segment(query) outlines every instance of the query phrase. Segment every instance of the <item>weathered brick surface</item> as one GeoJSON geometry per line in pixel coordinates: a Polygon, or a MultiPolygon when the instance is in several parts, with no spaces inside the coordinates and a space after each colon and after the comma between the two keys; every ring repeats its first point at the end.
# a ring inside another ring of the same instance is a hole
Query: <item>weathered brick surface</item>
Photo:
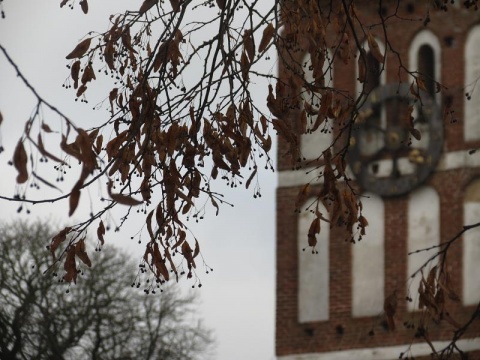
{"type": "MultiPolygon", "coordinates": [[[[400,301],[398,311],[398,326],[395,332],[387,331],[383,325],[383,315],[365,318],[351,318],[352,293],[351,252],[352,246],[338,230],[332,229],[330,236],[330,321],[301,324],[297,321],[298,262],[297,255],[297,215],[294,211],[294,205],[300,186],[277,189],[277,299],[276,322],[276,352],[278,356],[291,354],[321,352],[369,347],[389,346],[412,343],[425,340],[415,338],[415,331],[404,327],[401,323],[420,319],[421,312],[407,312],[406,302],[400,301]]],[[[453,117],[446,116],[444,120],[445,140],[443,153],[480,147],[480,142],[465,143],[463,139],[464,65],[464,44],[469,28],[480,22],[478,12],[450,7],[448,12],[437,11],[432,8],[429,13],[431,20],[427,27],[437,36],[442,45],[441,62],[441,81],[446,87],[442,93],[444,113],[446,101],[452,103],[453,117]]],[[[385,296],[389,295],[395,288],[399,288],[401,297],[405,297],[407,277],[407,196],[384,199],[385,211],[385,296]]],[[[440,204],[441,242],[449,240],[463,228],[463,201],[465,189],[473,179],[480,177],[480,168],[438,171],[426,182],[439,193],[440,204]]],[[[407,21],[391,18],[387,21],[388,39],[400,57],[401,62],[408,67],[408,52],[410,42],[417,33],[425,28],[422,21],[407,21]]],[[[357,61],[353,57],[349,64],[337,61],[334,70],[334,81],[336,87],[347,91],[352,97],[355,92],[355,68],[357,61]]],[[[449,251],[448,264],[456,292],[462,294],[462,242],[458,241],[449,251]]],[[[424,18],[426,13],[425,4],[432,2],[399,1],[398,16],[414,19],[424,18]]],[[[357,1],[357,13],[364,24],[379,23],[377,1],[357,1]]],[[[389,51],[387,61],[387,83],[395,82],[408,80],[406,72],[399,69],[400,63],[396,54],[389,51]]],[[[447,340],[452,338],[452,326],[442,323],[438,326],[430,322],[429,332],[431,340],[447,340]]],[[[288,150],[284,141],[279,139],[277,168],[281,171],[292,169],[291,159],[284,155],[288,150]]],[[[452,315],[460,324],[470,318],[473,308],[464,308],[455,303],[447,303],[452,315]]],[[[480,321],[474,321],[465,337],[480,336],[480,321]]],[[[391,15],[396,1],[384,1],[384,14],[391,15]]],[[[381,28],[377,26],[371,29],[378,38],[383,39],[381,28]]],[[[470,359],[480,359],[480,352],[470,353],[470,359]]]]}

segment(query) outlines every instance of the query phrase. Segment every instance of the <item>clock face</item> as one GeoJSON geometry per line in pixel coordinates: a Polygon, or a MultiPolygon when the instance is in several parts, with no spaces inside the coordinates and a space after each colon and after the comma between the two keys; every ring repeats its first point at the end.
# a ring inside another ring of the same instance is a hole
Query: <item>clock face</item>
{"type": "Polygon", "coordinates": [[[410,90],[410,86],[405,84],[390,84],[373,90],[364,104],[361,108],[352,132],[349,151],[348,162],[357,180],[364,190],[384,196],[395,196],[405,194],[424,182],[435,168],[441,154],[443,143],[443,126],[439,108],[432,97],[425,92],[421,91],[418,97],[413,96],[410,90]],[[413,119],[413,131],[411,116],[413,119]]]}

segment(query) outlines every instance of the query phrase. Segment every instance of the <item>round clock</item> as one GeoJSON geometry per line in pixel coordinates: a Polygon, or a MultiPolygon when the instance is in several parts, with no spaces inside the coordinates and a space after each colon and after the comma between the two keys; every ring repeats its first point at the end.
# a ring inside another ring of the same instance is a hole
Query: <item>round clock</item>
{"type": "Polygon", "coordinates": [[[357,180],[364,190],[384,196],[396,196],[405,194],[426,180],[435,167],[440,157],[443,145],[443,126],[439,108],[432,97],[424,91],[420,91],[418,97],[411,94],[410,86],[406,84],[390,84],[373,90],[360,110],[359,115],[352,131],[348,157],[348,162],[357,180]]]}

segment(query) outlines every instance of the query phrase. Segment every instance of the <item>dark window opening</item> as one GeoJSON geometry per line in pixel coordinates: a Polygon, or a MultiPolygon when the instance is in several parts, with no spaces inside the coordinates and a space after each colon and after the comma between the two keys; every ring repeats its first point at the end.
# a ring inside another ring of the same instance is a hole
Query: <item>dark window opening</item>
{"type": "MultiPolygon", "coordinates": [[[[365,79],[364,90],[367,95],[376,88],[381,85],[380,77],[381,75],[381,65],[374,57],[371,52],[368,52],[366,58],[366,77],[365,79]]],[[[381,106],[376,106],[372,108],[373,113],[371,117],[376,125],[381,125],[381,106]]]]}
{"type": "Polygon", "coordinates": [[[366,63],[367,73],[366,71],[365,91],[367,94],[380,85],[381,65],[369,51],[367,54],[366,63]]]}
{"type": "Polygon", "coordinates": [[[425,85],[426,91],[430,96],[434,97],[436,91],[435,72],[435,57],[434,52],[431,46],[427,45],[422,45],[418,52],[418,69],[420,80],[422,80],[425,85]]]}

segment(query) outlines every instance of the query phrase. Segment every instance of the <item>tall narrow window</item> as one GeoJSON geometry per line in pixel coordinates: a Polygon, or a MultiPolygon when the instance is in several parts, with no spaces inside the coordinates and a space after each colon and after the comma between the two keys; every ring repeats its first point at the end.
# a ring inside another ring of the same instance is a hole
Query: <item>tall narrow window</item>
{"type": "Polygon", "coordinates": [[[465,46],[465,53],[464,57],[465,61],[465,90],[469,97],[464,98],[464,138],[468,141],[480,139],[480,54],[480,26],[474,26],[468,35],[465,46]]]}
{"type": "MultiPolygon", "coordinates": [[[[384,85],[386,81],[386,72],[381,70],[387,65],[379,62],[368,49],[370,48],[366,40],[363,44],[363,49],[365,49],[365,59],[363,59],[361,53],[357,51],[358,64],[356,68],[357,72],[357,80],[360,76],[360,67],[362,63],[365,67],[365,80],[362,84],[359,80],[356,83],[356,88],[357,96],[371,96],[372,99],[379,95],[371,92],[384,85]]],[[[362,132],[360,139],[360,145],[363,155],[368,156],[372,156],[378,152],[378,150],[384,147],[386,122],[387,116],[384,108],[379,104],[373,107],[372,112],[368,118],[368,131],[362,132]]],[[[382,172],[385,162],[381,165],[376,162],[371,168],[375,168],[375,174],[377,171],[382,172]]],[[[380,52],[384,54],[385,48],[382,42],[378,39],[376,39],[380,52]]]]}
{"type": "Polygon", "coordinates": [[[375,58],[369,50],[366,59],[366,75],[364,91],[368,94],[370,92],[381,84],[381,65],[375,58]]]}
{"type": "Polygon", "coordinates": [[[352,315],[355,317],[368,316],[374,316],[378,314],[382,311],[384,299],[384,226],[384,207],[383,200],[378,196],[371,194],[365,194],[365,198],[362,200],[363,206],[363,215],[367,218],[369,223],[366,236],[357,244],[352,247],[352,315]]]}
{"type": "Polygon", "coordinates": [[[427,91],[437,102],[440,106],[440,95],[436,91],[436,82],[441,83],[441,46],[439,40],[433,32],[429,30],[421,30],[412,40],[409,51],[409,70],[415,73],[424,82],[427,91]]]}
{"type": "MultiPolygon", "coordinates": [[[[318,253],[312,254],[307,242],[309,227],[315,216],[309,211],[305,209],[299,214],[297,239],[298,245],[298,305],[298,316],[299,322],[326,321],[329,317],[329,228],[328,224],[322,223],[320,234],[317,237],[317,244],[316,248],[318,253]]],[[[325,217],[329,214],[326,209],[321,205],[319,209],[325,217]]],[[[307,206],[312,203],[314,199],[312,198],[306,202],[307,206]]]]}
{"type": "MultiPolygon", "coordinates": [[[[308,160],[317,159],[331,144],[333,138],[331,124],[326,120],[321,126],[312,133],[308,133],[301,136],[301,147],[300,149],[303,156],[308,160]]],[[[332,58],[328,50],[325,54],[325,60],[323,68],[325,81],[324,80],[325,87],[333,87],[333,67],[332,58]]],[[[318,95],[314,95],[306,89],[303,89],[302,96],[302,103],[305,101],[312,105],[313,109],[319,109],[321,100],[318,95]]],[[[306,58],[304,62],[304,72],[305,80],[310,83],[314,81],[310,58],[306,58]]],[[[310,116],[308,120],[307,130],[311,130],[316,121],[317,116],[310,116]]]]}
{"type": "MultiPolygon", "coordinates": [[[[464,305],[476,305],[480,300],[480,282],[478,279],[478,269],[480,262],[480,228],[476,227],[464,233],[463,238],[463,299],[464,305]]],[[[480,179],[470,184],[465,192],[464,205],[464,225],[470,225],[479,221],[480,215],[480,179]]]]}
{"type": "MultiPolygon", "coordinates": [[[[409,70],[415,73],[419,80],[424,83],[426,92],[431,96],[436,103],[438,107],[441,107],[441,94],[437,92],[437,83],[441,83],[441,46],[439,40],[431,30],[421,30],[412,40],[409,51],[409,70]]],[[[429,132],[425,117],[423,115],[423,108],[419,102],[414,110],[413,115],[415,122],[415,128],[419,130],[422,136],[420,140],[412,139],[412,147],[424,149],[428,146],[430,140],[428,136],[429,132]]]]}
{"type": "Polygon", "coordinates": [[[435,96],[436,89],[435,76],[435,57],[433,48],[429,45],[424,44],[419,48],[418,53],[418,70],[420,78],[425,85],[426,90],[429,95],[433,97],[435,96]]]}
{"type": "MultiPolygon", "coordinates": [[[[410,278],[412,274],[421,269],[426,277],[431,267],[436,264],[436,261],[429,263],[426,267],[422,267],[426,262],[438,249],[433,249],[429,251],[425,251],[439,244],[440,240],[440,224],[439,220],[440,212],[440,203],[438,193],[431,187],[424,186],[411,193],[408,206],[408,232],[407,251],[414,254],[408,256],[407,274],[407,278],[410,278]],[[424,250],[419,252],[416,250],[424,250]]],[[[418,308],[417,292],[421,276],[418,274],[411,280],[409,290],[414,301],[408,303],[408,309],[411,310],[418,308]]]]}

